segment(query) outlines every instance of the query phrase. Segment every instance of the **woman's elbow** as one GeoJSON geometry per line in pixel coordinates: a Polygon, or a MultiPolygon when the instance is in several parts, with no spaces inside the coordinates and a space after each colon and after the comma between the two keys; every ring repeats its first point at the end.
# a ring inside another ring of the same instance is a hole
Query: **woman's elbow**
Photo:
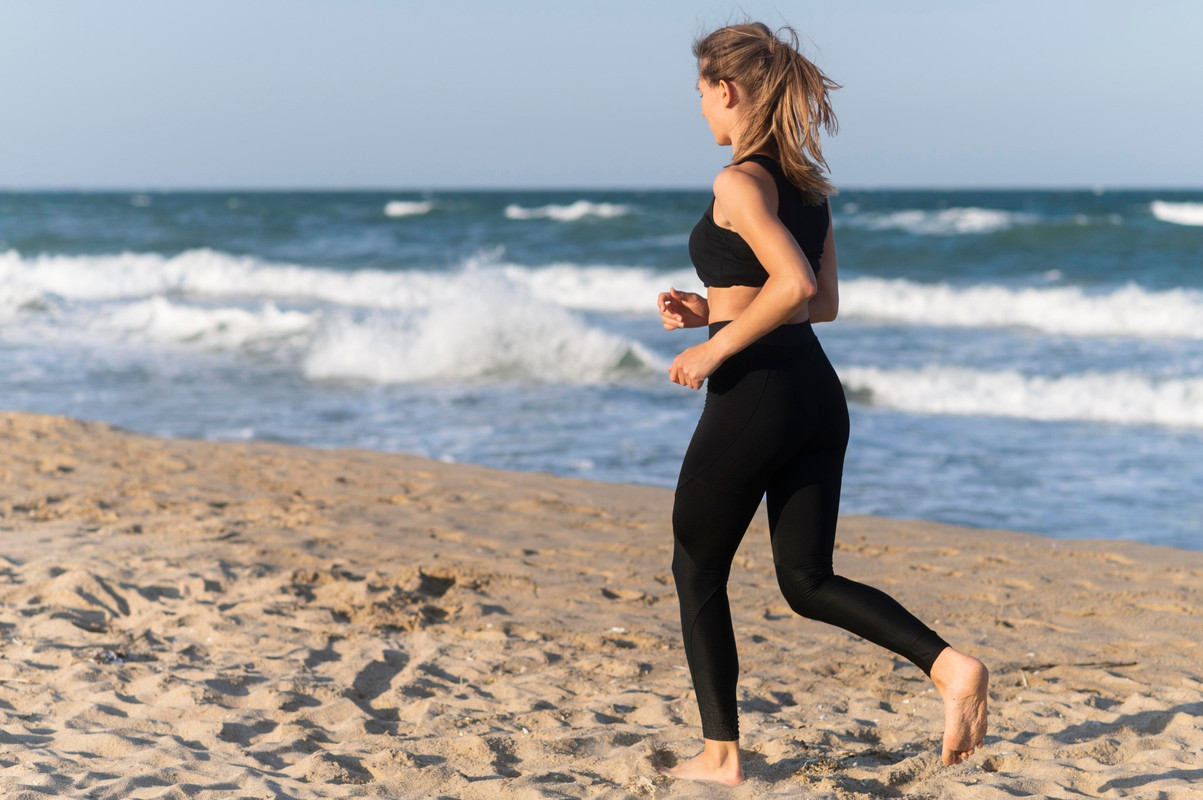
{"type": "Polygon", "coordinates": [[[814,281],[809,280],[804,277],[800,277],[789,281],[785,289],[787,302],[794,308],[801,308],[807,305],[811,300],[817,296],[818,288],[814,281]]]}

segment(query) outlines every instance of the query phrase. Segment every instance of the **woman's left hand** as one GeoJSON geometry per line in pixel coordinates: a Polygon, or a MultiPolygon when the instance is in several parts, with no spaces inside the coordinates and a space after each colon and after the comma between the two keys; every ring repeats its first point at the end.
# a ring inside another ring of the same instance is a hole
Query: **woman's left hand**
{"type": "Polygon", "coordinates": [[[692,388],[696,390],[701,388],[705,379],[711,375],[721,363],[722,359],[717,356],[710,342],[705,342],[682,351],[674,360],[668,370],[670,380],[678,384],[692,388]]]}

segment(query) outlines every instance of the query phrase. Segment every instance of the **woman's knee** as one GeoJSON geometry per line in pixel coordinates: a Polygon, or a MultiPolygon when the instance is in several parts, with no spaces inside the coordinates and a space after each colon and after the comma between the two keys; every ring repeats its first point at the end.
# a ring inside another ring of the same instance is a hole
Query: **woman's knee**
{"type": "Polygon", "coordinates": [[[672,573],[677,584],[679,585],[684,581],[690,581],[697,572],[696,567],[685,551],[678,539],[674,544],[674,552],[671,565],[672,573]]]}
{"type": "Polygon", "coordinates": [[[821,615],[823,586],[834,575],[831,566],[819,566],[807,568],[794,567],[777,563],[776,568],[778,583],[784,597],[793,611],[808,618],[816,618],[821,615]]]}
{"type": "Polygon", "coordinates": [[[704,553],[691,552],[678,538],[674,543],[674,553],[672,561],[672,573],[678,587],[690,587],[701,590],[725,586],[730,570],[730,561],[714,557],[706,558],[704,553]]]}

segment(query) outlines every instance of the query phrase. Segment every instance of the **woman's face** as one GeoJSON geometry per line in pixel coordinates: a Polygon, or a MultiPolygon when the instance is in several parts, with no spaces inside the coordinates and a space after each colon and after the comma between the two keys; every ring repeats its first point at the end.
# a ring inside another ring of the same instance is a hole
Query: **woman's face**
{"type": "Polygon", "coordinates": [[[699,76],[696,87],[700,95],[701,113],[708,123],[717,144],[723,146],[732,145],[730,133],[735,118],[734,109],[731,103],[732,89],[728,82],[722,81],[712,85],[706,79],[699,76]]]}

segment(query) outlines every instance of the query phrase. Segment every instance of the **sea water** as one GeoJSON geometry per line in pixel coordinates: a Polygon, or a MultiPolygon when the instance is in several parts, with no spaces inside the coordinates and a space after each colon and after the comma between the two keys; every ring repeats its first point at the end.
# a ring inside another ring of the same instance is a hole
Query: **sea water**
{"type": "MultiPolygon", "coordinates": [[[[654,298],[669,287],[702,291],[687,259],[686,238],[710,196],[690,191],[400,192],[0,193],[0,406],[104,421],[158,435],[404,451],[440,459],[601,480],[671,486],[703,401],[701,394],[668,382],[666,369],[676,352],[704,339],[704,330],[663,331],[654,298]]],[[[833,199],[841,299],[840,318],[815,328],[844,384],[853,417],[842,510],[1070,537],[1124,538],[1203,550],[1203,191],[844,191],[833,199]]]]}

